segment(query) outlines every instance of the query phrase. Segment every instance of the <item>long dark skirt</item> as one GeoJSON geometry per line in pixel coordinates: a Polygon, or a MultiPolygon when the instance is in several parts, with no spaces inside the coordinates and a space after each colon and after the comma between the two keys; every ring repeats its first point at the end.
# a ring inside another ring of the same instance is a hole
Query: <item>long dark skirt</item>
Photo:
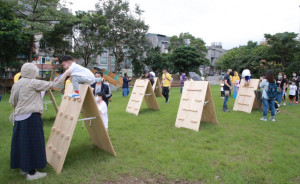
{"type": "Polygon", "coordinates": [[[11,151],[11,168],[14,169],[19,168],[26,172],[28,172],[33,169],[38,169],[45,168],[47,163],[46,161],[45,144],[43,126],[43,124],[40,113],[33,113],[28,119],[21,121],[15,121],[12,138],[11,151]]]}

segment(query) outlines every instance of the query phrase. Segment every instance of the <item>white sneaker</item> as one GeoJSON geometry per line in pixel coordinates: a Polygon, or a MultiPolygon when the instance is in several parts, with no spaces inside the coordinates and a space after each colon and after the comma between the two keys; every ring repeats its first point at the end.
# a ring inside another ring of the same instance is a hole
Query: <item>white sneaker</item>
{"type": "Polygon", "coordinates": [[[26,172],[21,169],[20,168],[19,173],[20,175],[24,176],[29,173],[27,172],[26,172]]]}
{"type": "Polygon", "coordinates": [[[270,117],[269,120],[273,122],[275,122],[275,117],[270,117]]]}
{"type": "Polygon", "coordinates": [[[284,102],[283,105],[284,106],[287,104],[284,102]]]}
{"type": "Polygon", "coordinates": [[[262,121],[267,121],[267,118],[263,117],[259,119],[262,121]]]}
{"type": "Polygon", "coordinates": [[[76,93],[72,93],[74,94],[69,94],[68,97],[75,98],[80,98],[80,95],[76,93]]]}
{"type": "Polygon", "coordinates": [[[35,174],[31,175],[30,174],[26,174],[26,180],[34,180],[42,178],[48,175],[46,174],[48,173],[36,171],[35,174]]]}

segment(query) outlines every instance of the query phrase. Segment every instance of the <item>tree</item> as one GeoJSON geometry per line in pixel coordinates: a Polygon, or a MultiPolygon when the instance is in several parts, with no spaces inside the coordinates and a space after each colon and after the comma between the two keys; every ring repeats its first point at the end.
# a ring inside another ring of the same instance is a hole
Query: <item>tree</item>
{"type": "Polygon", "coordinates": [[[59,4],[59,0],[34,0],[30,1],[26,0],[6,0],[5,2],[7,6],[11,7],[16,13],[17,17],[21,20],[24,25],[26,25],[25,29],[30,38],[29,41],[27,53],[28,61],[32,61],[33,56],[34,52],[34,35],[41,34],[52,29],[53,28],[53,24],[63,18],[66,14],[63,8],[63,4],[59,4]]]}
{"type": "Polygon", "coordinates": [[[22,24],[15,16],[12,8],[11,8],[1,1],[0,2],[0,73],[4,72],[4,69],[8,67],[18,68],[20,64],[16,62],[17,56],[18,54],[22,54],[27,48],[26,46],[27,46],[29,39],[28,35],[24,32],[23,26],[22,24]]]}
{"type": "Polygon", "coordinates": [[[169,57],[170,62],[174,65],[174,71],[172,72],[199,72],[199,69],[200,65],[207,64],[207,59],[197,51],[194,47],[188,46],[184,46],[182,47],[176,48],[172,54],[169,57]]]}
{"type": "Polygon", "coordinates": [[[169,68],[167,61],[167,58],[163,56],[160,52],[160,47],[156,47],[154,48],[150,48],[146,53],[146,57],[143,62],[148,66],[157,74],[161,73],[164,68],[169,68]]]}
{"type": "Polygon", "coordinates": [[[101,0],[96,6],[97,11],[101,12],[106,17],[109,30],[105,37],[106,39],[105,46],[109,48],[112,52],[115,57],[115,71],[120,71],[120,65],[124,60],[127,52],[133,55],[129,56],[135,61],[137,66],[142,64],[137,63],[138,59],[141,55],[142,46],[144,45],[147,31],[148,31],[148,27],[141,18],[142,13],[143,11],[136,5],[135,11],[133,12],[129,9],[129,4],[127,1],[117,0],[101,0]],[[130,53],[127,51],[131,49],[130,53]]]}
{"type": "Polygon", "coordinates": [[[290,64],[295,61],[296,57],[296,55],[295,54],[299,52],[299,41],[296,40],[297,34],[292,32],[285,32],[283,33],[278,33],[274,35],[268,34],[264,35],[271,50],[277,57],[276,61],[278,64],[282,64],[283,70],[287,67],[288,64],[290,64]]]}
{"type": "Polygon", "coordinates": [[[67,54],[72,56],[72,44],[71,40],[72,36],[73,25],[75,21],[75,16],[71,15],[73,14],[68,14],[64,19],[59,21],[59,23],[55,24],[53,29],[48,31],[44,32],[41,42],[45,43],[40,45],[45,45],[44,48],[46,48],[46,45],[54,50],[54,51],[53,55],[59,57],[60,57],[67,54]]]}
{"type": "Polygon", "coordinates": [[[179,47],[186,46],[190,46],[196,49],[198,51],[196,52],[201,52],[206,53],[207,51],[206,46],[205,48],[205,43],[201,38],[197,38],[192,35],[189,33],[180,33],[180,35],[178,36],[175,35],[175,36],[170,37],[170,45],[168,48],[169,52],[171,52],[175,49],[179,47]]]}
{"type": "Polygon", "coordinates": [[[263,74],[265,74],[267,70],[271,69],[275,72],[279,71],[281,67],[281,65],[275,62],[276,57],[273,53],[272,55],[271,49],[269,46],[265,45],[259,45],[255,42],[249,41],[247,45],[245,46],[241,46],[237,48],[234,48],[228,51],[221,57],[218,60],[216,67],[219,68],[223,69],[225,71],[229,68],[240,73],[245,69],[249,69],[250,70],[252,75],[256,77],[258,77],[263,74]]]}
{"type": "Polygon", "coordinates": [[[82,58],[83,58],[85,67],[89,64],[93,55],[100,55],[103,49],[104,39],[104,35],[107,33],[108,29],[106,26],[106,21],[105,17],[98,12],[94,13],[90,11],[86,12],[82,11],[78,11],[77,13],[76,11],[76,18],[74,21],[72,36],[74,40],[74,54],[82,58]]]}

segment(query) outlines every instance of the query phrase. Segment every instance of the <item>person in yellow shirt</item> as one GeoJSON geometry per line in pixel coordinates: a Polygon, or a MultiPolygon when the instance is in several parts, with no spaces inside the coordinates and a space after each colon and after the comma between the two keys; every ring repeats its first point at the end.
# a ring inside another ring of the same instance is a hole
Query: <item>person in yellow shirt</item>
{"type": "Polygon", "coordinates": [[[162,94],[165,98],[165,103],[168,103],[169,99],[169,91],[171,88],[171,82],[172,78],[170,74],[168,72],[166,68],[163,70],[162,79],[162,94]]]}
{"type": "Polygon", "coordinates": [[[233,92],[237,94],[240,84],[240,78],[237,71],[236,72],[235,70],[234,75],[231,79],[231,82],[233,86],[233,92]]]}

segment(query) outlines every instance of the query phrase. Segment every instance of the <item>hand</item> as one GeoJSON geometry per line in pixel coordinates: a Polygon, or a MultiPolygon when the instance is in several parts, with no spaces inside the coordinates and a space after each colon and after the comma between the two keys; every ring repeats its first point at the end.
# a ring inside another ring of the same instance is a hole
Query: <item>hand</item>
{"type": "Polygon", "coordinates": [[[170,90],[171,89],[171,85],[168,89],[170,90]]]}
{"type": "Polygon", "coordinates": [[[233,89],[230,85],[230,90],[232,90],[233,89]]]}

